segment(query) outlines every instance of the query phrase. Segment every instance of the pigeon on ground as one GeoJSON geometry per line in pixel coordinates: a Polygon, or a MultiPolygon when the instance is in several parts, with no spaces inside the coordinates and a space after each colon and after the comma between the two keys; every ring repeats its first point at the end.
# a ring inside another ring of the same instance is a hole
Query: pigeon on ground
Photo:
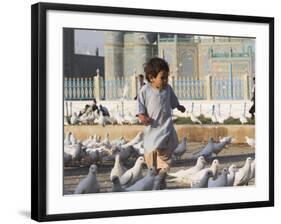
{"type": "Polygon", "coordinates": [[[78,141],[72,132],[70,132],[70,141],[72,145],[79,143],[78,142],[78,141]]]}
{"type": "Polygon", "coordinates": [[[143,157],[139,157],[136,161],[133,167],[125,172],[119,179],[122,186],[128,187],[132,185],[137,181],[142,178],[143,178],[143,173],[142,175],[143,169],[143,164],[145,164],[144,158],[143,157]]]}
{"type": "Polygon", "coordinates": [[[245,136],[246,141],[249,146],[251,146],[251,148],[254,148],[255,146],[255,139],[251,138],[250,138],[247,136],[245,136]]]}
{"type": "Polygon", "coordinates": [[[120,161],[125,162],[127,162],[129,158],[135,155],[136,153],[133,147],[134,146],[130,146],[126,148],[121,147],[120,150],[119,154],[120,156],[120,161]]]}
{"type": "Polygon", "coordinates": [[[79,183],[74,192],[74,194],[81,194],[92,193],[96,193],[100,191],[100,186],[98,182],[96,177],[97,167],[96,165],[91,165],[89,169],[89,172],[86,178],[85,178],[79,183]]]}
{"type": "Polygon", "coordinates": [[[227,142],[221,142],[219,143],[214,143],[214,146],[213,153],[217,155],[216,156],[222,151],[227,144],[227,142]]]}
{"type": "Polygon", "coordinates": [[[213,174],[213,177],[214,179],[217,178],[217,175],[219,168],[220,165],[218,160],[216,159],[215,158],[212,162],[211,166],[207,168],[205,168],[196,173],[194,176],[198,176],[193,178],[196,179],[201,179],[204,174],[206,170],[211,170],[213,174]]]}
{"type": "Polygon", "coordinates": [[[211,178],[208,180],[208,187],[222,187],[227,186],[228,179],[227,176],[229,173],[227,168],[225,168],[221,171],[223,172],[215,179],[211,178]]]}
{"type": "Polygon", "coordinates": [[[114,167],[112,168],[110,176],[110,180],[112,181],[113,176],[117,176],[118,177],[122,176],[125,172],[126,170],[125,168],[120,161],[120,155],[118,154],[116,154],[115,159],[114,167]]]}
{"type": "Polygon", "coordinates": [[[113,176],[112,179],[112,192],[124,192],[125,190],[122,186],[120,182],[120,180],[118,176],[113,176]]]}
{"type": "Polygon", "coordinates": [[[94,136],[89,136],[89,138],[88,138],[81,143],[85,146],[86,146],[92,141],[94,140],[94,136]]]}
{"type": "Polygon", "coordinates": [[[251,179],[255,178],[255,160],[253,160],[251,164],[251,168],[250,177],[249,179],[251,180],[251,179]]]}
{"type": "Polygon", "coordinates": [[[187,140],[187,139],[185,136],[180,144],[178,144],[177,148],[173,151],[173,155],[175,155],[176,159],[180,159],[182,155],[186,152],[187,140]]]}
{"type": "Polygon", "coordinates": [[[243,167],[238,170],[235,175],[234,184],[234,186],[238,186],[247,185],[250,177],[251,171],[251,165],[252,159],[249,157],[248,157],[243,167]]]}
{"type": "Polygon", "coordinates": [[[101,112],[98,119],[98,124],[102,125],[104,128],[106,125],[106,119],[101,112]]]}
{"type": "Polygon", "coordinates": [[[189,117],[190,117],[191,121],[194,123],[202,124],[202,122],[191,112],[187,112],[189,117]]]}
{"type": "Polygon", "coordinates": [[[201,178],[197,179],[192,179],[191,182],[191,188],[204,188],[208,187],[208,182],[209,178],[213,176],[212,171],[210,170],[205,170],[201,178]]]}
{"type": "Polygon", "coordinates": [[[109,138],[109,133],[106,133],[104,140],[102,142],[103,145],[109,148],[111,148],[111,144],[109,138]]]}
{"type": "Polygon", "coordinates": [[[93,164],[101,163],[102,161],[102,157],[99,151],[97,150],[93,151],[89,151],[88,155],[91,162],[93,164]]]}
{"type": "Polygon", "coordinates": [[[151,168],[149,168],[146,176],[143,178],[139,180],[134,184],[128,188],[126,188],[126,191],[143,191],[152,190],[154,185],[155,175],[155,168],[153,167],[151,168]]]}
{"type": "Polygon", "coordinates": [[[64,152],[71,155],[72,158],[70,159],[77,161],[81,161],[81,160],[83,156],[83,154],[82,143],[78,142],[77,144],[72,145],[68,145],[64,146],[64,152]]]}
{"type": "Polygon", "coordinates": [[[240,120],[241,124],[244,124],[248,122],[247,117],[246,119],[245,115],[242,114],[240,117],[240,120]]]}
{"type": "Polygon", "coordinates": [[[184,170],[180,170],[174,173],[168,173],[168,176],[177,177],[181,178],[179,177],[191,176],[195,174],[204,168],[204,167],[206,163],[206,162],[203,156],[199,156],[197,160],[196,165],[188,169],[184,170]]]}
{"type": "Polygon", "coordinates": [[[224,123],[225,117],[224,119],[221,115],[217,115],[217,122],[220,124],[224,124],[224,123]]]}
{"type": "Polygon", "coordinates": [[[125,120],[130,124],[133,125],[134,124],[138,124],[139,122],[139,121],[138,117],[134,116],[129,112],[128,111],[128,115],[125,116],[125,120]]]}
{"type": "Polygon", "coordinates": [[[70,120],[72,125],[75,125],[79,124],[80,120],[79,122],[79,117],[78,117],[76,112],[74,112],[73,115],[72,115],[70,120]]]}
{"type": "Polygon", "coordinates": [[[198,152],[196,152],[192,155],[196,158],[200,157],[198,156],[204,156],[202,157],[207,158],[211,156],[212,156],[213,150],[214,152],[215,144],[213,138],[211,138],[213,137],[209,138],[207,145],[201,150],[198,152]]]}
{"type": "Polygon", "coordinates": [[[227,176],[227,186],[233,186],[234,182],[235,174],[237,171],[237,166],[234,164],[232,164],[229,168],[229,170],[228,168],[229,174],[227,176]]]}
{"type": "Polygon", "coordinates": [[[228,144],[229,144],[233,141],[233,137],[232,136],[228,136],[221,138],[219,135],[220,141],[219,139],[220,143],[225,142],[228,144]]]}
{"type": "Polygon", "coordinates": [[[143,145],[143,141],[142,141],[138,143],[133,145],[134,150],[138,153],[139,157],[140,156],[144,155],[144,150],[145,152],[143,145]]]}
{"type": "Polygon", "coordinates": [[[64,142],[64,145],[71,145],[71,142],[70,137],[72,133],[70,132],[69,131],[66,135],[64,142]]]}
{"type": "Polygon", "coordinates": [[[120,146],[126,144],[126,141],[124,137],[122,136],[117,139],[111,141],[111,145],[120,146]]]}

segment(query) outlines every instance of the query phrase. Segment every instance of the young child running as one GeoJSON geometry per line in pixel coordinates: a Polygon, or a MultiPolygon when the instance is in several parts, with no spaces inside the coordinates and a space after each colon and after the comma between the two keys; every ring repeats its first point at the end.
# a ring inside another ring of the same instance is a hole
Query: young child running
{"type": "Polygon", "coordinates": [[[168,83],[169,67],[166,61],[160,58],[152,58],[146,65],[144,70],[148,83],[141,88],[137,98],[137,115],[142,123],[147,126],[144,130],[144,141],[143,145],[145,151],[144,155],[148,168],[155,167],[157,173],[162,172],[163,179],[163,183],[161,188],[165,188],[165,175],[163,173],[168,171],[170,167],[171,158],[173,151],[178,146],[178,140],[176,131],[173,125],[172,116],[172,109],[177,108],[180,112],[185,112],[185,107],[179,104],[179,101],[170,85],[168,83]]]}

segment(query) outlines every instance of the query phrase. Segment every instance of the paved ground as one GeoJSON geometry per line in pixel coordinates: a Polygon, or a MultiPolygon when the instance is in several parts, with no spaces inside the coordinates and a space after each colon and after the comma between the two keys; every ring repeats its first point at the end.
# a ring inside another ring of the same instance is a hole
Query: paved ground
{"type": "MultiPolygon", "coordinates": [[[[238,167],[242,167],[247,157],[255,158],[255,151],[256,150],[245,144],[231,144],[220,153],[217,157],[221,165],[220,169],[227,167],[234,163],[238,167]]],[[[89,165],[83,162],[80,166],[70,166],[64,168],[64,194],[72,194],[74,190],[78,184],[87,174],[89,165]]],[[[185,169],[190,167],[194,165],[196,161],[193,159],[189,159],[192,157],[192,153],[203,147],[205,143],[192,142],[187,145],[187,151],[180,160],[173,160],[172,163],[170,172],[174,172],[181,169],[185,169]]],[[[113,166],[113,161],[107,161],[99,165],[98,168],[97,178],[99,183],[101,187],[101,192],[109,192],[112,185],[110,179],[109,181],[110,172],[113,166]]],[[[168,183],[167,186],[168,189],[172,189],[185,188],[185,186],[181,186],[178,184],[172,183],[168,183]]],[[[128,161],[127,166],[129,168],[133,165],[134,161],[128,161]]],[[[254,185],[255,180],[253,179],[248,185],[254,185]]],[[[212,159],[208,161],[208,165],[211,165],[212,159]]]]}

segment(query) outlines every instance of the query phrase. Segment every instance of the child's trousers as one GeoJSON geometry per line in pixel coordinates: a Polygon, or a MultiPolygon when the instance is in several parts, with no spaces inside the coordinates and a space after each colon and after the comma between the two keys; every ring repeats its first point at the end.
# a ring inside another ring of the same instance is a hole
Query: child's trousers
{"type": "Polygon", "coordinates": [[[148,153],[144,153],[144,157],[148,168],[155,167],[156,171],[158,172],[161,170],[165,170],[167,173],[169,170],[171,162],[171,158],[172,154],[171,150],[167,149],[156,149],[148,153]]]}

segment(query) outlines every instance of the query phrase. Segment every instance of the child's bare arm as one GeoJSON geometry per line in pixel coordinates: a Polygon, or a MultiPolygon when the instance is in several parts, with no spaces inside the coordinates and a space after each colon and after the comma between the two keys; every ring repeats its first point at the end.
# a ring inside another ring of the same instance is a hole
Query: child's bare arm
{"type": "Polygon", "coordinates": [[[138,114],[138,116],[140,120],[143,124],[147,126],[148,125],[150,124],[151,120],[149,117],[143,114],[138,114]]]}

